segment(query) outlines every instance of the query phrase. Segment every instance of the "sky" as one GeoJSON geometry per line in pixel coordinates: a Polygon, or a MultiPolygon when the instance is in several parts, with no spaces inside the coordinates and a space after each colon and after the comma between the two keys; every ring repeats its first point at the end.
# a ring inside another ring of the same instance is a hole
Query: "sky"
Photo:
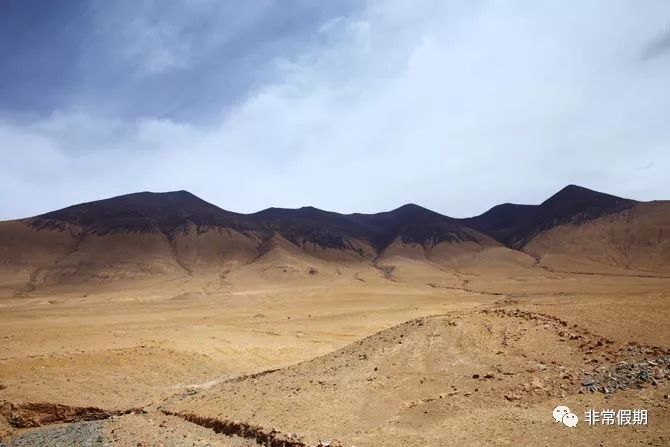
{"type": "Polygon", "coordinates": [[[220,207],[236,212],[253,212],[269,207],[312,207],[341,212],[378,212],[413,202],[455,218],[476,215],[501,202],[539,203],[569,183],[639,200],[670,199],[670,4],[667,0],[625,1],[378,0],[374,1],[234,0],[71,0],[54,3],[40,0],[0,0],[0,219],[23,218],[78,203],[139,191],[187,190],[220,207]]]}

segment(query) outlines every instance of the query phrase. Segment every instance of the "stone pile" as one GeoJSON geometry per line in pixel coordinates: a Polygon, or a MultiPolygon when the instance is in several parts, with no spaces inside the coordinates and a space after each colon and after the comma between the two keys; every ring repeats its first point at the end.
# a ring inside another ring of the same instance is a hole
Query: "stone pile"
{"type": "Polygon", "coordinates": [[[631,362],[622,361],[611,367],[600,366],[594,369],[592,373],[587,373],[582,377],[581,384],[584,389],[591,392],[601,392],[607,394],[611,394],[619,390],[624,390],[630,388],[635,388],[640,389],[648,385],[657,386],[665,383],[670,375],[670,355],[663,355],[650,359],[645,359],[641,361],[631,362]]]}

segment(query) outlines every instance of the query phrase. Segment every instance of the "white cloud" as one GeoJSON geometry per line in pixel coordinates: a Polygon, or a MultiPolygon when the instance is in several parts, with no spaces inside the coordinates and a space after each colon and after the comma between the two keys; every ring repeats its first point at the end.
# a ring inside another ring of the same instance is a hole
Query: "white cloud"
{"type": "MultiPolygon", "coordinates": [[[[666,3],[649,4],[646,10],[628,2],[593,2],[586,4],[529,4],[426,2],[375,2],[356,17],[331,19],[322,25],[313,48],[297,56],[276,55],[274,81],[260,86],[242,102],[234,105],[213,124],[181,123],[166,119],[127,121],[98,117],[94,109],[76,113],[65,111],[32,124],[0,123],[0,146],[12,148],[12,163],[1,165],[0,174],[24,203],[0,197],[1,218],[17,217],[80,201],[140,190],[187,189],[221,206],[236,211],[253,211],[269,206],[314,206],[348,212],[384,210],[412,201],[457,217],[475,214],[496,203],[506,201],[538,202],[569,182],[614,193],[643,199],[670,198],[665,172],[670,164],[670,131],[664,121],[670,111],[670,93],[666,85],[670,62],[666,57],[641,62],[641,54],[670,10],[666,3]],[[642,174],[634,168],[649,165],[642,174]]],[[[156,57],[154,69],[171,67],[170,57],[156,57]]]]}

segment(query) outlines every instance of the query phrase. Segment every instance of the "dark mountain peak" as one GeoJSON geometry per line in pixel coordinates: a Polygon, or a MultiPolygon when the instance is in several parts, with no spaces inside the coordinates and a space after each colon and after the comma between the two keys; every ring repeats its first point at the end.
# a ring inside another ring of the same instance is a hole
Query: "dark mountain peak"
{"type": "Polygon", "coordinates": [[[292,208],[270,207],[247,216],[257,219],[299,219],[312,218],[322,216],[340,216],[340,214],[322,210],[311,206],[307,206],[299,208],[292,208]]]}
{"type": "Polygon", "coordinates": [[[608,214],[612,214],[634,206],[637,202],[592,190],[578,185],[570,184],[553,195],[539,205],[530,205],[504,204],[496,206],[479,216],[462,220],[468,225],[492,237],[500,242],[513,248],[520,248],[536,235],[543,231],[562,224],[580,224],[608,214]]]}
{"type": "Polygon", "coordinates": [[[442,218],[449,219],[449,218],[433,211],[416,204],[412,203],[408,203],[390,211],[385,213],[377,213],[380,215],[385,215],[392,216],[397,219],[401,219],[416,218],[423,216],[439,216],[442,218]]]}
{"type": "Polygon", "coordinates": [[[392,211],[426,211],[427,209],[421,206],[414,203],[408,203],[399,207],[392,211]]]}
{"type": "Polygon", "coordinates": [[[177,190],[179,191],[157,192],[145,191],[116,196],[110,198],[98,200],[90,202],[85,202],[46,214],[60,213],[66,210],[73,210],[87,208],[105,208],[124,207],[128,208],[141,207],[154,207],[170,205],[177,203],[185,205],[198,206],[205,204],[214,207],[214,205],[210,204],[197,196],[185,190],[177,190]]]}
{"type": "Polygon", "coordinates": [[[68,219],[93,215],[97,212],[108,213],[136,213],[150,215],[160,212],[187,211],[197,210],[201,212],[205,210],[214,210],[225,211],[187,191],[181,190],[166,192],[151,192],[147,191],[117,196],[106,199],[83,203],[42,215],[54,218],[64,218],[68,219]]]}
{"type": "Polygon", "coordinates": [[[273,215],[277,214],[277,215],[291,212],[293,209],[277,207],[269,207],[251,214],[249,215],[254,216],[260,216],[273,215]]]}
{"type": "Polygon", "coordinates": [[[556,195],[564,193],[571,193],[569,194],[576,193],[597,193],[597,191],[591,190],[591,189],[574,184],[568,184],[556,193],[556,195]]]}
{"type": "Polygon", "coordinates": [[[136,196],[157,197],[192,197],[198,199],[198,197],[186,190],[176,190],[174,191],[155,192],[153,191],[143,191],[117,196],[111,198],[109,200],[122,197],[136,196]]]}
{"type": "Polygon", "coordinates": [[[626,201],[629,199],[625,199],[615,196],[600,192],[576,185],[572,184],[566,186],[543,202],[542,205],[551,205],[557,203],[579,203],[599,201],[626,201]]]}
{"type": "Polygon", "coordinates": [[[352,214],[347,217],[362,228],[367,229],[368,241],[380,252],[398,239],[407,244],[421,245],[425,247],[432,246],[445,241],[465,241],[485,239],[484,236],[467,227],[460,221],[433,211],[413,203],[409,203],[390,211],[373,214],[352,214]]]}
{"type": "Polygon", "coordinates": [[[280,208],[272,207],[247,216],[258,226],[271,234],[278,233],[291,242],[300,247],[312,245],[327,249],[354,250],[360,252],[352,243],[351,239],[365,239],[365,232],[345,215],[330,211],[326,211],[310,206],[298,208],[280,208]]]}
{"type": "Polygon", "coordinates": [[[192,193],[186,190],[175,190],[177,191],[159,192],[144,192],[149,196],[171,200],[189,200],[197,202],[205,202],[204,200],[192,193]]]}
{"type": "Polygon", "coordinates": [[[568,185],[546,200],[539,206],[547,212],[553,214],[564,223],[569,220],[573,220],[577,218],[581,220],[588,219],[593,219],[608,214],[619,211],[634,205],[636,201],[615,196],[575,185],[568,185]]]}
{"type": "Polygon", "coordinates": [[[226,211],[186,191],[181,190],[169,192],[142,192],[123,195],[101,200],[79,204],[28,219],[31,225],[39,228],[48,227],[61,227],[65,224],[76,226],[89,233],[103,234],[119,232],[145,232],[160,231],[170,235],[176,231],[184,228],[190,223],[200,226],[224,226],[234,228],[246,227],[245,216],[226,211]]]}

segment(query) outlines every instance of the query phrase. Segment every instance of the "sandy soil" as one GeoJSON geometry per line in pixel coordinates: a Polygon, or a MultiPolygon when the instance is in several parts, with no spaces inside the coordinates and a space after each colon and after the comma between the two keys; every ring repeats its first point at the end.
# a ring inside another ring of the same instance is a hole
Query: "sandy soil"
{"type": "Polygon", "coordinates": [[[565,273],[554,264],[550,270],[522,254],[509,257],[496,248],[449,264],[391,257],[379,265],[345,263],[316,265],[316,274],[305,274],[305,265],[288,258],[246,265],[223,275],[184,275],[158,280],[116,282],[102,286],[64,285],[0,298],[0,438],[9,445],[24,445],[38,435],[41,445],[59,445],[48,430],[82,434],[93,445],[254,445],[256,438],[314,445],[331,438],[348,446],[505,445],[668,445],[670,441],[670,402],[666,366],[660,365],[657,383],[634,384],[613,394],[584,390],[584,377],[614,368],[618,363],[636,364],[662,357],[670,347],[670,278],[622,275],[614,271],[597,274],[565,273]],[[580,425],[572,430],[554,422],[550,413],[557,404],[567,405],[581,417],[586,409],[648,409],[649,425],[618,427],[580,425]]]}

